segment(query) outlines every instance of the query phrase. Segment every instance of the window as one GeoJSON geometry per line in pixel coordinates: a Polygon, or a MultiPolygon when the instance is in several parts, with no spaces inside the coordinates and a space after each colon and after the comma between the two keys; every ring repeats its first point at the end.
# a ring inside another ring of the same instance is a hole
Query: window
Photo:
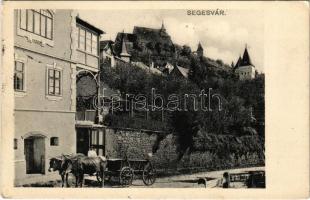
{"type": "Polygon", "coordinates": [[[56,69],[48,69],[48,94],[51,95],[57,96],[61,95],[61,71],[56,69]]]}
{"type": "Polygon", "coordinates": [[[50,140],[50,146],[58,146],[59,144],[59,138],[57,137],[51,137],[50,140]]]}
{"type": "Polygon", "coordinates": [[[92,44],[92,38],[91,40],[92,34],[90,32],[86,32],[86,50],[87,52],[91,52],[92,44]]]}
{"type": "Polygon", "coordinates": [[[92,130],[91,133],[90,146],[91,146],[96,150],[97,154],[98,155],[99,155],[103,156],[104,154],[104,132],[101,130],[92,130]]]}
{"type": "Polygon", "coordinates": [[[53,17],[51,13],[49,11],[45,10],[36,10],[28,9],[26,10],[20,10],[20,28],[24,30],[35,34],[51,40],[52,39],[53,31],[52,33],[53,27],[53,17]]]}
{"type": "Polygon", "coordinates": [[[24,63],[17,61],[15,61],[14,79],[14,89],[17,91],[23,91],[24,89],[24,63]]]}
{"type": "Polygon", "coordinates": [[[97,48],[98,38],[98,36],[93,34],[92,37],[92,53],[96,55],[97,55],[98,51],[97,53],[98,49],[97,51],[98,46],[97,48]]]}
{"type": "Polygon", "coordinates": [[[27,21],[26,23],[27,19],[27,12],[26,14],[27,10],[21,10],[20,13],[20,28],[26,30],[27,28],[27,21]]]}
{"type": "Polygon", "coordinates": [[[78,37],[78,48],[83,51],[90,53],[94,55],[98,55],[98,35],[90,31],[85,29],[86,28],[78,27],[79,30],[78,31],[79,36],[78,37]]]}
{"type": "Polygon", "coordinates": [[[18,149],[18,141],[15,137],[14,140],[14,150],[18,149]]]}

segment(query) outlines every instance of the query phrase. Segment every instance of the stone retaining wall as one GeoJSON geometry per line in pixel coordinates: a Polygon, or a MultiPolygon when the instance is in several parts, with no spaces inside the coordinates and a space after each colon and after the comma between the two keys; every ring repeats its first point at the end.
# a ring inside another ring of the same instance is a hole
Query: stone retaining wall
{"type": "Polygon", "coordinates": [[[158,171],[164,173],[171,170],[172,172],[179,171],[189,172],[191,171],[223,169],[238,167],[253,166],[260,164],[263,164],[256,153],[246,153],[242,156],[238,156],[233,154],[228,154],[225,159],[220,157],[214,153],[208,151],[204,152],[199,152],[185,153],[181,160],[178,160],[178,158],[175,141],[176,137],[172,134],[167,134],[160,132],[155,132],[130,129],[114,129],[108,128],[106,131],[106,156],[113,158],[117,157],[122,158],[126,154],[129,159],[145,159],[148,153],[152,152],[153,154],[152,161],[158,171]]]}

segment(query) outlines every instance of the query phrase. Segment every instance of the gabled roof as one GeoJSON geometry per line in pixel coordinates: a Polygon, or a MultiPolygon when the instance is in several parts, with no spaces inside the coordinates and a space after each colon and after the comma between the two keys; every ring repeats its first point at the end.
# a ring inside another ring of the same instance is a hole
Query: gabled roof
{"type": "Polygon", "coordinates": [[[177,66],[176,67],[186,79],[187,77],[188,79],[189,69],[183,67],[177,66]]]}
{"type": "Polygon", "coordinates": [[[86,21],[81,19],[78,17],[76,17],[76,22],[81,25],[99,34],[105,34],[105,32],[98,28],[92,25],[86,21]]]}

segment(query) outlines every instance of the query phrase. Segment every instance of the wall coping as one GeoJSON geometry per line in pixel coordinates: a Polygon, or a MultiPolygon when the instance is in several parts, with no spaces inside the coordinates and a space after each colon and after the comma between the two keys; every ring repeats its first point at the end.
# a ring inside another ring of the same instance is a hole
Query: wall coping
{"type": "Polygon", "coordinates": [[[120,130],[135,131],[149,133],[155,133],[159,134],[162,133],[167,134],[168,132],[163,131],[159,131],[144,129],[136,129],[132,128],[118,127],[106,127],[108,128],[116,130],[120,130]]]}

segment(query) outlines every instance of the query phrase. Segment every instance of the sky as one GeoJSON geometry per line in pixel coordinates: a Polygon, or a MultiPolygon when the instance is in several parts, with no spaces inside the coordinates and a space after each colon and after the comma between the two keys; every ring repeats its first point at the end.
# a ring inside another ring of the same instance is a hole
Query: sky
{"type": "Polygon", "coordinates": [[[263,15],[261,12],[253,10],[225,10],[225,16],[191,16],[187,15],[187,10],[152,10],[78,10],[79,16],[93,25],[101,29],[106,33],[101,38],[101,40],[114,40],[117,33],[122,31],[132,33],[134,26],[140,26],[154,28],[160,28],[163,21],[167,31],[174,43],[181,45],[189,45],[195,52],[200,41],[204,49],[204,55],[213,59],[221,59],[227,64],[236,63],[239,56],[243,54],[246,45],[247,46],[252,62],[256,69],[260,72],[264,71],[263,61],[264,51],[264,32],[263,15]]]}

